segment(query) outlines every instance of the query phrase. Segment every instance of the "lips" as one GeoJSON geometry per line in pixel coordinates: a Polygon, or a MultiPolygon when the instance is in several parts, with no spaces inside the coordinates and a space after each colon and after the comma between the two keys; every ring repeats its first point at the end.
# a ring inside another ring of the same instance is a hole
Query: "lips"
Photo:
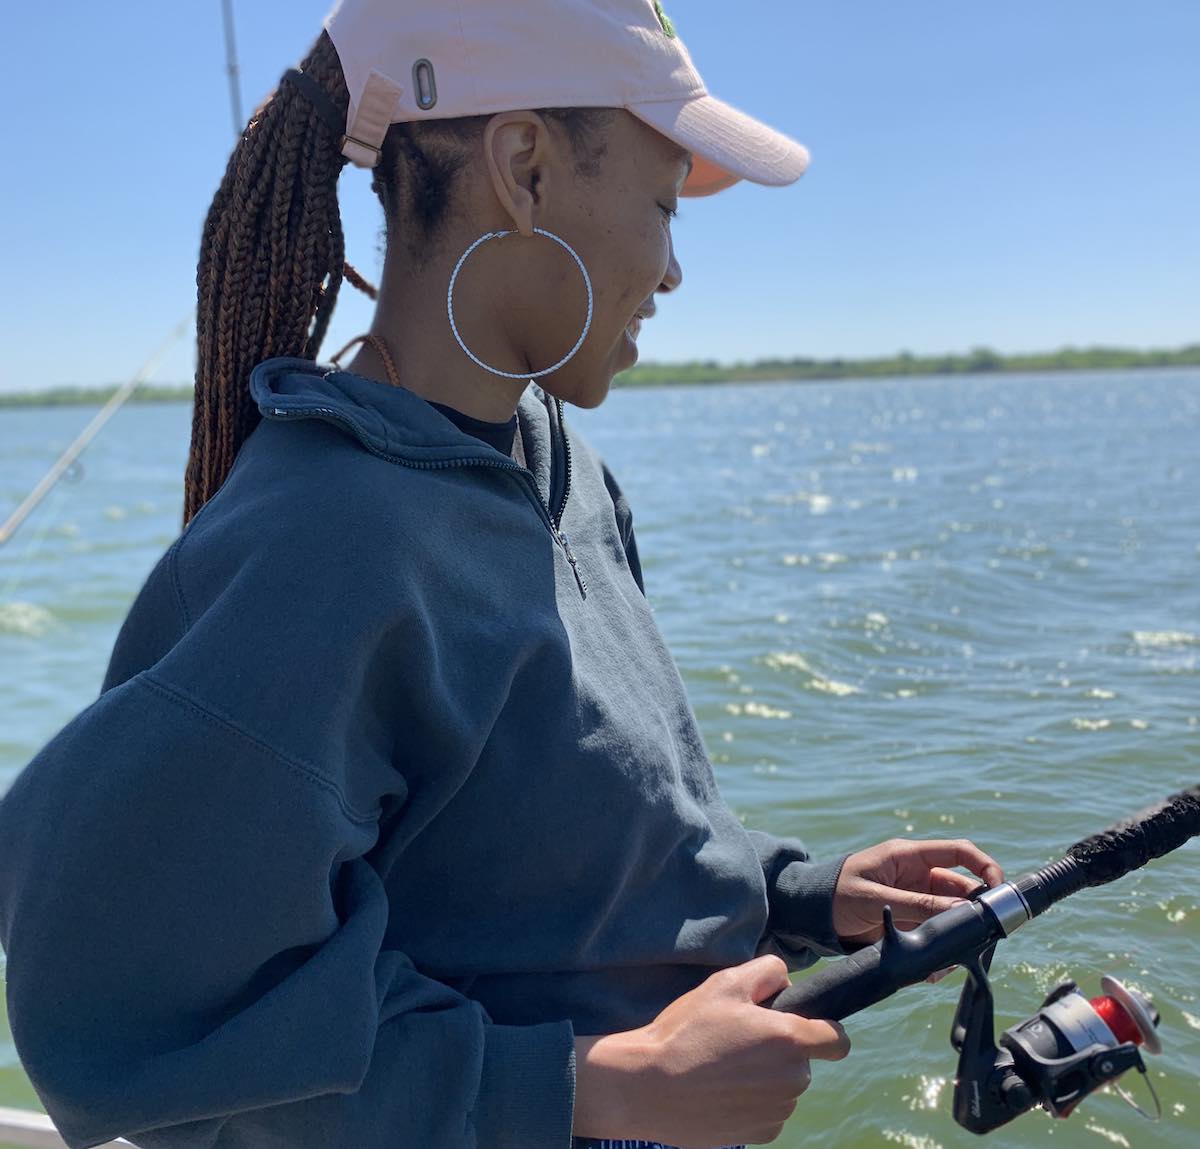
{"type": "Polygon", "coordinates": [[[640,332],[643,321],[653,316],[657,309],[652,305],[638,310],[628,323],[626,329],[627,335],[635,341],[640,332]]]}

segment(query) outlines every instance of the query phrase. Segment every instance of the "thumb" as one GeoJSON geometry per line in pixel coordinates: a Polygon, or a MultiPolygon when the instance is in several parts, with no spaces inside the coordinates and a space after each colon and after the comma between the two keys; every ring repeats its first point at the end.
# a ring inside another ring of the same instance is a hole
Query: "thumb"
{"type": "Polygon", "coordinates": [[[791,985],[786,964],[778,955],[766,954],[734,967],[728,967],[724,972],[727,976],[727,984],[739,1000],[747,1000],[757,1003],[791,985]]]}
{"type": "Polygon", "coordinates": [[[951,896],[937,895],[925,892],[905,890],[891,887],[879,886],[875,892],[880,908],[884,905],[890,905],[895,919],[899,922],[922,922],[935,915],[964,903],[967,899],[951,896]]]}

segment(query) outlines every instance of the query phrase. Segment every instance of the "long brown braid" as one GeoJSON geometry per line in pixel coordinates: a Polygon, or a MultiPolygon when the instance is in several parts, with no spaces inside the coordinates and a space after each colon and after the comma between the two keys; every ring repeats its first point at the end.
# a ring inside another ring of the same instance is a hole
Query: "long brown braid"
{"type": "MultiPolygon", "coordinates": [[[[231,156],[204,223],[197,272],[197,361],[191,445],[185,475],[184,526],[218,490],[232,469],[238,450],[262,418],[249,393],[249,373],[260,361],[278,355],[316,360],[344,277],[374,298],[372,287],[346,262],[336,183],[345,164],[334,129],[294,84],[282,84],[256,109],[231,156]]],[[[384,208],[389,250],[398,236],[411,259],[420,267],[447,223],[457,177],[467,163],[466,147],[479,140],[490,115],[392,124],[371,183],[384,208]]],[[[579,176],[595,177],[605,144],[596,138],[616,115],[612,108],[538,109],[568,132],[579,176]]],[[[323,87],[342,117],[349,99],[334,44],[323,30],[299,68],[323,87]]]]}
{"type": "MultiPolygon", "coordinates": [[[[343,276],[344,243],[336,190],[338,177],[347,160],[339,153],[332,130],[303,94],[290,85],[280,85],[254,113],[232,155],[204,223],[197,274],[197,362],[191,447],[185,477],[184,525],[218,489],[232,467],[237,451],[261,418],[247,388],[250,371],[261,360],[278,354],[315,358],[325,334],[343,276]]],[[[348,98],[334,46],[323,31],[300,68],[323,86],[344,114],[348,98]]]]}

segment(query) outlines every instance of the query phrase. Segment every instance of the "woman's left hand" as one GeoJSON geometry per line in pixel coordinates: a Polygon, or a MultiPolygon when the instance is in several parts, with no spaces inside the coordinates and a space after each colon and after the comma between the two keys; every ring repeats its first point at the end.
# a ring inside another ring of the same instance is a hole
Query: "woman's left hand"
{"type": "Polygon", "coordinates": [[[844,864],[835,889],[833,908],[833,926],[844,946],[874,943],[883,935],[882,910],[890,904],[897,929],[911,929],[930,917],[966,900],[982,879],[990,888],[1005,880],[999,864],[967,839],[927,840],[893,839],[850,855],[844,864]],[[950,868],[961,867],[970,870],[974,878],[950,868]]]}

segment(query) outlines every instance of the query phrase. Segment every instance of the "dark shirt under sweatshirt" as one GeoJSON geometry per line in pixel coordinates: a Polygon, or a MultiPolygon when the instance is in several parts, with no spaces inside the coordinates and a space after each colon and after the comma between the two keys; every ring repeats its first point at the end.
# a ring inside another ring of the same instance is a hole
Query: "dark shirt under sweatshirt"
{"type": "MultiPolygon", "coordinates": [[[[522,466],[528,466],[524,450],[517,414],[513,414],[507,421],[499,422],[481,420],[442,403],[426,400],[428,404],[450,419],[460,430],[481,440],[502,453],[510,456],[522,466]]],[[[563,476],[559,469],[552,468],[548,506],[557,507],[562,494],[563,476]]],[[[631,543],[627,548],[630,565],[640,582],[640,563],[635,544],[631,543]]]]}
{"type": "Polygon", "coordinates": [[[456,424],[461,430],[478,438],[492,446],[503,454],[513,455],[514,440],[517,429],[517,417],[515,413],[506,421],[502,422],[485,421],[468,415],[450,406],[429,400],[425,401],[456,424]]]}

